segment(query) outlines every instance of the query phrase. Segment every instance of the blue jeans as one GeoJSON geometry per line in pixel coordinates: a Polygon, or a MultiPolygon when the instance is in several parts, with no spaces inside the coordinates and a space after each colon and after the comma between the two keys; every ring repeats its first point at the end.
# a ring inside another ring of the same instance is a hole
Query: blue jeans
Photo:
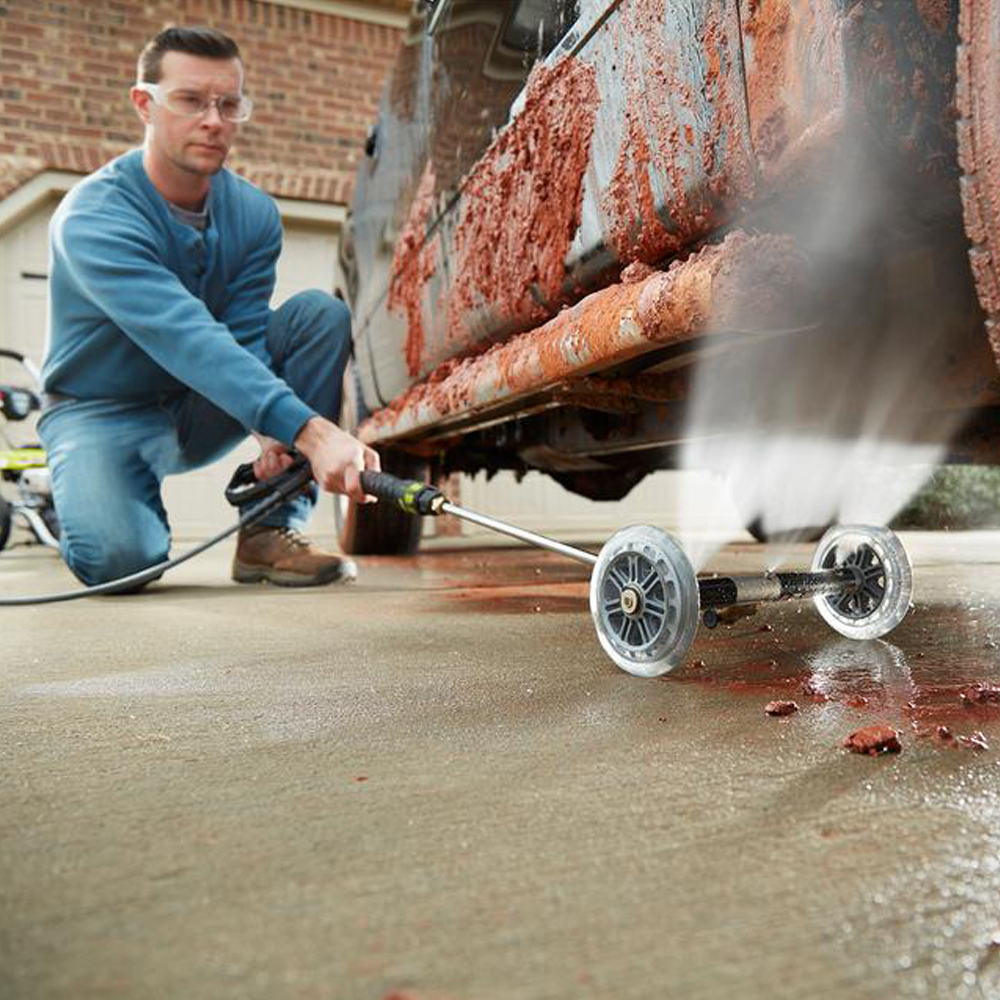
{"type": "MultiPolygon", "coordinates": [[[[47,453],[60,529],[61,552],[70,569],[84,584],[93,585],[134,573],[167,559],[171,532],[159,489],[165,476],[192,470],[215,461],[240,443],[249,433],[239,422],[193,391],[165,395],[152,403],[110,399],[62,401],[44,412],[38,430],[47,453]]],[[[338,420],[343,374],[350,350],[350,315],[343,302],[319,290],[296,294],[271,314],[266,337],[273,371],[289,385],[298,397],[325,418],[338,420]]],[[[266,516],[264,524],[304,528],[316,501],[316,487],[308,494],[300,495],[266,516]]]]}

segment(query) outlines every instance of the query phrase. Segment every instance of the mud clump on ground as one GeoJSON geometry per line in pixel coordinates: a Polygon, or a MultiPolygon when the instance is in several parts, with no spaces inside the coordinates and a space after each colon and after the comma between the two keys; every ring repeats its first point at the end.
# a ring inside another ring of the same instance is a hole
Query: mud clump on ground
{"type": "Polygon", "coordinates": [[[965,704],[972,705],[1000,704],[1000,686],[982,683],[968,684],[960,690],[959,697],[965,704]]]}
{"type": "Polygon", "coordinates": [[[817,702],[826,702],[830,700],[830,696],[818,689],[811,680],[805,680],[800,687],[803,695],[817,702]]]}
{"type": "Polygon", "coordinates": [[[932,729],[917,730],[916,736],[922,738],[932,738],[937,743],[945,747],[970,749],[975,750],[989,750],[989,745],[984,734],[978,730],[969,735],[956,734],[946,725],[941,724],[932,729]]]}
{"type": "Polygon", "coordinates": [[[764,710],[767,715],[774,716],[787,716],[793,714],[798,711],[798,706],[796,702],[778,700],[767,703],[764,710]]]}
{"type": "Polygon", "coordinates": [[[853,753],[875,756],[885,753],[899,753],[902,749],[899,739],[899,733],[888,724],[877,724],[857,730],[852,733],[844,740],[842,745],[853,753]]]}

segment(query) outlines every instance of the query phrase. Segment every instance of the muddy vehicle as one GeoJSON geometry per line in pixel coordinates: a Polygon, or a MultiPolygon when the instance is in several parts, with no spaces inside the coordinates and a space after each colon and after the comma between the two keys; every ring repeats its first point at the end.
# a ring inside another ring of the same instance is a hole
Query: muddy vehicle
{"type": "MultiPolygon", "coordinates": [[[[996,462],[1000,416],[1000,266],[1000,0],[699,0],[438,0],[416,4],[361,165],[340,251],[354,317],[354,356],[345,384],[343,423],[380,450],[386,469],[411,476],[540,469],[574,492],[596,499],[618,500],[652,470],[691,465],[683,450],[691,440],[720,440],[749,421],[764,434],[817,421],[843,438],[863,432],[877,416],[883,436],[945,441],[949,460],[996,462]],[[697,387],[723,371],[713,396],[697,387]]],[[[338,510],[342,546],[349,552],[413,552],[420,526],[386,506],[344,506],[338,510]]]]}

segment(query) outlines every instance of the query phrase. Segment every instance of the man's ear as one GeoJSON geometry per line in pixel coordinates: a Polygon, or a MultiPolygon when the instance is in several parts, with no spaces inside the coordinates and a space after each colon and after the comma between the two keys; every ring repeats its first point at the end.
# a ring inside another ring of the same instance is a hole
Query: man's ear
{"type": "Polygon", "coordinates": [[[145,124],[149,124],[151,111],[150,106],[152,99],[150,94],[134,86],[130,90],[130,99],[139,117],[145,124]]]}

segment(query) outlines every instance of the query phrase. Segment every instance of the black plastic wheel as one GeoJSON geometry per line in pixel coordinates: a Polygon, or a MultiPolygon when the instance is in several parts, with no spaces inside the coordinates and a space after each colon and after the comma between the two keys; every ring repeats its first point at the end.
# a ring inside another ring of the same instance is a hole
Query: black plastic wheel
{"type": "MultiPolygon", "coordinates": [[[[423,519],[406,513],[389,503],[358,504],[344,495],[334,496],[334,510],[340,546],[345,553],[355,555],[381,554],[386,555],[413,555],[419,547],[423,519]]],[[[345,430],[353,434],[368,414],[361,393],[356,367],[353,358],[345,369],[340,425],[345,430]]],[[[401,478],[425,480],[428,470],[427,461],[398,450],[380,449],[381,466],[383,470],[401,478]]]]}
{"type": "Polygon", "coordinates": [[[6,547],[11,532],[12,522],[12,514],[10,504],[0,496],[0,550],[6,547]]]}

